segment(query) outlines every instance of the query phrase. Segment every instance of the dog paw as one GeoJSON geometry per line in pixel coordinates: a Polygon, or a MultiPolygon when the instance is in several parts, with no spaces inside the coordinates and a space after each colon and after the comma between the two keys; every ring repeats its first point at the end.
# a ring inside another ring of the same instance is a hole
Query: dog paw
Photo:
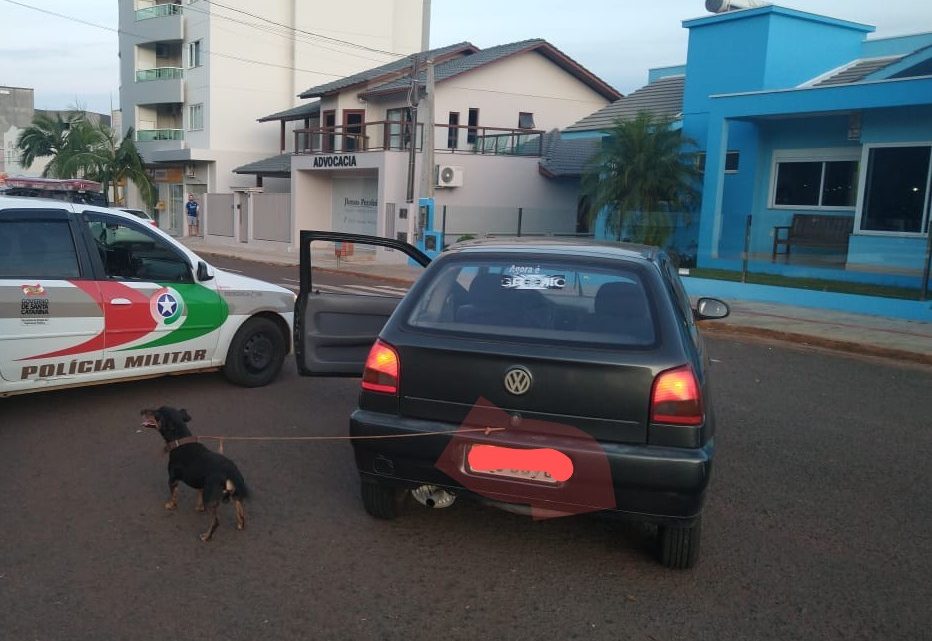
{"type": "Polygon", "coordinates": [[[164,504],[164,508],[167,510],[172,511],[176,509],[177,507],[177,503],[175,502],[169,501],[164,504]]]}
{"type": "Polygon", "coordinates": [[[211,539],[211,534],[207,533],[202,533],[199,538],[203,542],[209,542],[211,539]]]}
{"type": "Polygon", "coordinates": [[[236,527],[237,530],[241,530],[245,529],[245,524],[237,524],[236,527]]]}

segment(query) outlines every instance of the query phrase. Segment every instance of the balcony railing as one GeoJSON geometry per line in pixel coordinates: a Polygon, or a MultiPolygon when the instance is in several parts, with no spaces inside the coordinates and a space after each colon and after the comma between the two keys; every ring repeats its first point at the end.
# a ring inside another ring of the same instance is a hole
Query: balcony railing
{"type": "Polygon", "coordinates": [[[150,130],[136,130],[136,142],[165,141],[184,141],[184,129],[152,129],[150,130]]]}
{"type": "MultiPolygon", "coordinates": [[[[398,121],[373,121],[358,124],[330,127],[320,127],[294,130],[296,154],[348,153],[382,151],[405,151],[410,149],[411,124],[398,121]]],[[[461,125],[445,125],[435,124],[435,151],[440,152],[539,157],[542,153],[542,139],[544,131],[461,125]]],[[[423,147],[422,135],[423,125],[419,123],[416,129],[416,151],[421,151],[423,147]]]]}
{"type": "Polygon", "coordinates": [[[168,16],[181,13],[182,9],[181,5],[177,4],[158,4],[158,5],[136,10],[135,15],[136,21],[168,16]]]}
{"type": "Polygon", "coordinates": [[[179,80],[184,78],[184,69],[175,67],[161,67],[163,68],[145,69],[136,71],[136,82],[143,82],[159,80],[179,80]]]}

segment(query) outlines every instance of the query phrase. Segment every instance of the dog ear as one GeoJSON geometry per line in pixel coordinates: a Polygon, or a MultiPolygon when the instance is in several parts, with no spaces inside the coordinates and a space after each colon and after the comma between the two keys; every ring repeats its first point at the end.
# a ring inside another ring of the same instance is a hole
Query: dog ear
{"type": "Polygon", "coordinates": [[[186,422],[190,422],[191,418],[186,409],[181,409],[180,412],[181,418],[186,422]]]}

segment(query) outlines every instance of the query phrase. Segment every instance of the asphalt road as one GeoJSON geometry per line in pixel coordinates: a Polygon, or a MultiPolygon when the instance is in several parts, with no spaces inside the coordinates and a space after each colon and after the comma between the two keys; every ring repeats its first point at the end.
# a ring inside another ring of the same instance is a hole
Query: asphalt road
{"type": "Polygon", "coordinates": [[[194,511],[194,492],[182,487],[178,512],[166,512],[167,482],[160,438],[140,428],[139,409],[167,404],[189,409],[195,433],[235,435],[341,435],[356,397],[358,380],[299,378],[290,360],[281,378],[266,388],[247,390],[230,386],[220,374],[201,374],[0,399],[0,639],[5,640],[196,639],[200,640],[375,639],[690,639],[928,639],[932,634],[932,495],[929,490],[932,448],[932,370],[718,338],[710,340],[719,428],[716,468],[705,512],[702,556],[696,569],[679,573],[658,566],[651,555],[652,533],[645,528],[585,517],[540,521],[464,502],[438,512],[413,506],[396,522],[375,521],[363,512],[349,444],[227,442],[224,452],[238,463],[252,489],[246,531],[236,532],[228,505],[212,543],[199,542],[207,517],[194,511]]]}

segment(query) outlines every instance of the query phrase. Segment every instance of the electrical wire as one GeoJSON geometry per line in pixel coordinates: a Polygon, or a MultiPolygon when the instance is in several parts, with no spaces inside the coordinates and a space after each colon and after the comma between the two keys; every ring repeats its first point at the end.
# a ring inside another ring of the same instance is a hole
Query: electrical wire
{"type": "MultiPolygon", "coordinates": [[[[144,40],[145,37],[133,32],[117,28],[110,27],[75,17],[14,0],[2,0],[3,2],[84,25],[144,40]]],[[[288,65],[279,64],[246,58],[205,49],[204,53],[219,57],[226,58],[242,62],[261,65],[289,70],[322,75],[338,79],[345,78],[356,74],[338,74],[288,65]]]]}

